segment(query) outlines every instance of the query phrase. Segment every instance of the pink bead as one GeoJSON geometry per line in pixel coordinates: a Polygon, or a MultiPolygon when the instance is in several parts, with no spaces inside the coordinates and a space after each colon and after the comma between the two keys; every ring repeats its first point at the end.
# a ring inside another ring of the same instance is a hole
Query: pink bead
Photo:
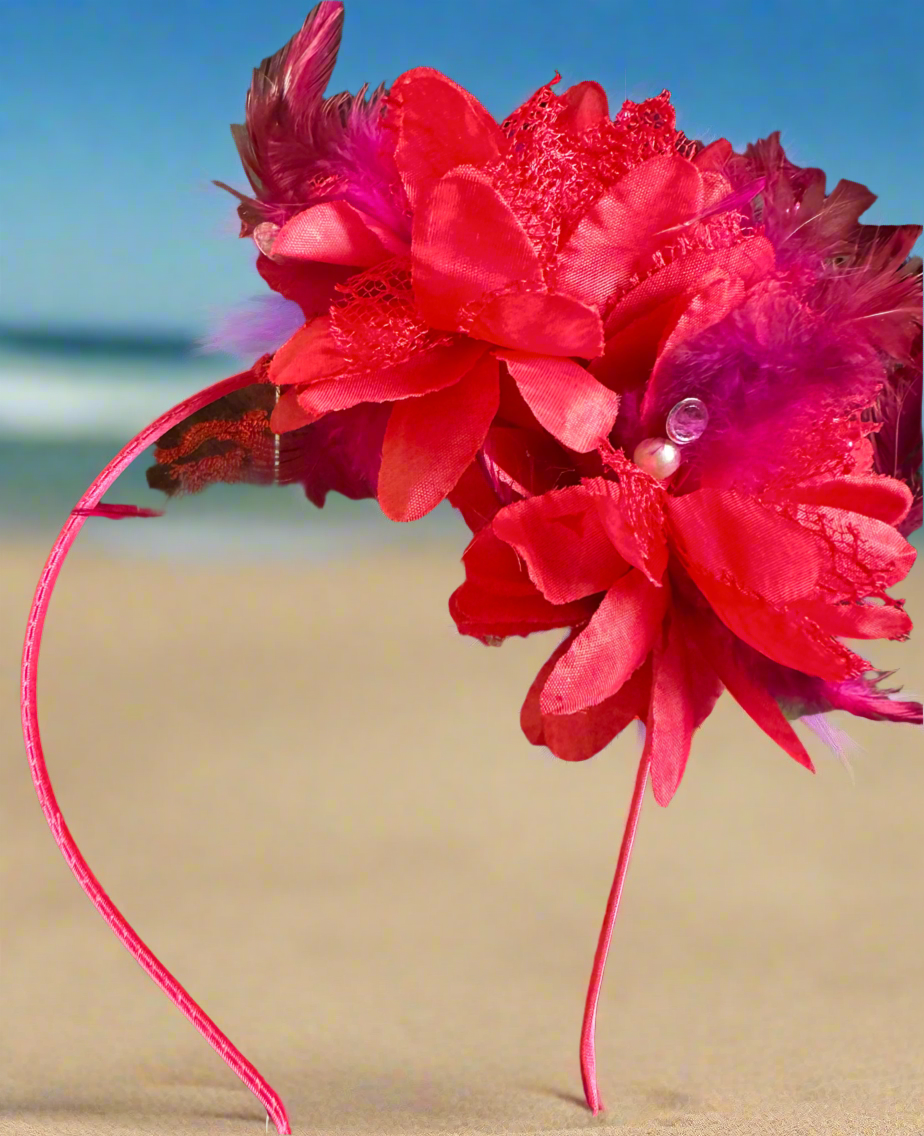
{"type": "Polygon", "coordinates": [[[680,450],[674,443],[662,438],[648,438],[639,443],[634,452],[633,457],[635,464],[659,480],[663,480],[671,476],[678,468],[681,463],[681,455],[680,450]]]}

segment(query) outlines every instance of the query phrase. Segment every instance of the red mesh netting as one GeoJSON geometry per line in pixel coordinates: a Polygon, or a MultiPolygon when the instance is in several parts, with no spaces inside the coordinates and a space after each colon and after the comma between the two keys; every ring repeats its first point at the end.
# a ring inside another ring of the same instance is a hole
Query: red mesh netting
{"type": "Polygon", "coordinates": [[[627,172],[654,155],[676,150],[688,157],[697,147],[675,129],[675,114],[668,91],[638,104],[627,100],[614,121],[606,120],[579,134],[558,128],[557,122],[566,105],[562,98],[554,94],[550,83],[539,90],[501,125],[512,145],[486,172],[525,228],[538,251],[548,285],[551,267],[560,245],[580,218],[604,191],[627,172]]]}
{"type": "Polygon", "coordinates": [[[845,414],[843,406],[822,405],[814,411],[811,419],[803,416],[793,422],[790,430],[779,437],[780,460],[774,477],[764,488],[767,499],[785,499],[796,486],[816,478],[835,477],[869,472],[872,451],[866,437],[878,429],[876,423],[860,421],[860,408],[845,414]]]}
{"type": "Polygon", "coordinates": [[[340,351],[348,370],[363,370],[393,366],[405,362],[416,352],[451,341],[451,335],[431,331],[419,313],[413,296],[409,257],[394,257],[368,269],[335,288],[345,297],[333,304],[330,310],[330,332],[340,351]]]}
{"type": "Polygon", "coordinates": [[[829,551],[825,574],[818,581],[819,591],[835,602],[846,600],[858,602],[872,596],[884,600],[888,605],[901,607],[903,602],[887,596],[887,589],[894,581],[894,566],[876,545],[876,537],[867,518],[846,510],[798,504],[791,502],[779,502],[776,507],[780,513],[820,538],[829,551]]]}
{"type": "Polygon", "coordinates": [[[608,447],[603,456],[604,464],[615,475],[619,485],[619,503],[628,528],[633,533],[634,539],[645,561],[650,560],[657,545],[663,541],[664,523],[664,487],[658,480],[631,461],[623,451],[608,447]]]}

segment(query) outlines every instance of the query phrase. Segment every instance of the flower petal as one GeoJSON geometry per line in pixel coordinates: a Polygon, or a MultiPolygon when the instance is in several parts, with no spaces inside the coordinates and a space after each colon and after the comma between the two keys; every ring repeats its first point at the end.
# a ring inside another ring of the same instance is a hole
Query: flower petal
{"type": "Polygon", "coordinates": [[[721,271],[731,277],[740,277],[748,287],[767,276],[776,262],[773,246],[765,237],[758,236],[745,239],[730,249],[708,250],[696,250],[678,258],[644,280],[615,305],[605,320],[605,332],[608,339],[652,308],[666,301],[697,290],[710,272],[721,271]]]}
{"type": "Polygon", "coordinates": [[[693,159],[693,163],[702,171],[716,171],[721,172],[733,154],[733,147],[727,139],[722,138],[714,141],[702,149],[693,159]]]}
{"type": "Polygon", "coordinates": [[[309,264],[294,262],[277,263],[264,255],[259,255],[256,263],[257,271],[272,290],[300,306],[307,321],[325,312],[337,297],[336,285],[345,282],[355,271],[353,266],[348,267],[317,262],[309,264]]]}
{"type": "Polygon", "coordinates": [[[301,484],[308,499],[319,508],[323,507],[328,493],[337,492],[354,501],[375,496],[382,451],[382,441],[388,418],[389,406],[377,404],[361,404],[349,409],[329,414],[307,428],[288,433],[280,440],[276,465],[277,480],[281,484],[301,484]]]}
{"type": "Polygon", "coordinates": [[[537,591],[528,596],[506,597],[465,582],[450,596],[449,609],[460,633],[477,638],[491,645],[502,639],[514,636],[528,636],[536,632],[569,627],[586,622],[589,614],[582,602],[565,605],[553,605],[537,591]]]}
{"type": "Polygon", "coordinates": [[[799,503],[829,506],[846,510],[879,520],[893,526],[899,525],[907,516],[913,502],[913,495],[909,487],[903,482],[894,478],[871,474],[864,476],[842,476],[799,486],[788,491],[788,498],[799,503]]]}
{"type": "Polygon", "coordinates": [[[603,353],[603,326],[597,311],[567,296],[517,292],[500,295],[491,300],[478,313],[469,330],[471,336],[504,347],[547,356],[575,356],[592,359],[603,353]]]}
{"type": "Polygon", "coordinates": [[[554,605],[544,598],[532,582],[514,550],[495,535],[491,527],[485,527],[471,542],[463,557],[467,579],[453,594],[450,600],[450,612],[460,632],[489,642],[512,635],[525,636],[537,631],[583,624],[590,618],[593,608],[585,602],[561,605],[554,605]]]}
{"type": "Polygon", "coordinates": [[[629,488],[607,478],[585,479],[583,484],[594,496],[594,503],[600,521],[614,547],[627,562],[645,574],[653,584],[659,585],[667,568],[669,554],[663,527],[663,493],[653,486],[647,499],[642,502],[638,500],[638,494],[644,492],[643,485],[634,486],[635,498],[631,503],[627,499],[629,488]]]}
{"type": "Polygon", "coordinates": [[[571,360],[529,354],[504,349],[494,352],[505,363],[523,398],[540,424],[561,443],[572,450],[583,454],[595,449],[609,436],[618,413],[619,396],[602,385],[583,367],[571,360]]]}
{"type": "Polygon", "coordinates": [[[776,701],[763,684],[754,681],[735,647],[735,640],[717,619],[711,616],[697,617],[695,641],[704,658],[734,699],[766,734],[800,764],[814,773],[814,766],[803,744],[776,701]]]}
{"type": "MultiPolygon", "coordinates": [[[[504,504],[509,504],[516,497],[528,497],[540,495],[553,489],[560,483],[561,471],[570,465],[565,450],[544,430],[494,424],[488,432],[480,459],[496,491],[505,496],[504,504]]],[[[498,415],[503,414],[503,392],[498,415]]]]}
{"type": "Polygon", "coordinates": [[[447,496],[450,505],[459,511],[465,523],[475,535],[489,524],[503,503],[488,482],[476,458],[464,472],[454,488],[447,496]]]}
{"type": "Polygon", "coordinates": [[[526,565],[530,577],[545,597],[554,603],[560,604],[605,591],[629,569],[626,561],[616,552],[596,514],[592,496],[580,485],[550,492],[512,504],[499,511],[492,524],[497,536],[515,549],[526,565]]]}
{"type": "Polygon", "coordinates": [[[395,160],[411,206],[416,208],[421,197],[434,182],[459,165],[483,166],[497,158],[507,143],[503,133],[488,111],[466,90],[436,70],[420,67],[401,74],[391,86],[388,96],[388,113],[394,115],[398,136],[395,153],[395,160]]]}
{"type": "Polygon", "coordinates": [[[330,377],[343,371],[344,363],[340,351],[330,332],[330,317],[320,316],[309,321],[275,352],[267,377],[268,381],[279,386],[288,386],[330,377]]]}
{"type": "Polygon", "coordinates": [[[609,117],[608,99],[604,89],[599,83],[592,81],[582,81],[562,92],[560,99],[564,106],[555,124],[560,131],[566,129],[578,134],[606,121],[609,117]]]}
{"type": "Polygon", "coordinates": [[[499,366],[492,357],[485,355],[455,384],[419,398],[410,398],[394,404],[385,434],[377,495],[382,511],[393,521],[414,521],[434,509],[455,486],[480,447],[497,410],[499,399],[499,366]]]}
{"type": "Polygon", "coordinates": [[[604,354],[589,365],[590,372],[609,389],[619,392],[633,390],[647,383],[663,343],[686,309],[688,302],[687,294],[680,294],[652,306],[606,339],[604,354]]]}
{"type": "Polygon", "coordinates": [[[701,290],[690,297],[688,303],[676,323],[659,345],[658,357],[646,386],[640,413],[643,420],[651,414],[660,401],[663,382],[659,381],[665,374],[665,365],[674,351],[687,340],[703,332],[721,321],[733,310],[742,304],[745,298],[745,286],[740,278],[721,277],[704,284],[701,290]]]}
{"type": "Polygon", "coordinates": [[[615,693],[648,656],[658,636],[668,603],[668,587],[655,588],[642,573],[630,568],[607,592],[590,622],[556,664],[540,696],[541,713],[569,714],[598,704],[615,693]]]}
{"type": "Polygon", "coordinates": [[[636,670],[617,692],[599,704],[568,715],[543,714],[540,709],[540,695],[549,675],[560,657],[568,651],[577,633],[575,632],[559,645],[541,669],[532,684],[521,709],[521,728],[532,745],[545,745],[555,756],[568,761],[580,761],[588,759],[600,751],[636,718],[643,720],[647,718],[651,681],[650,657],[636,670]]]}
{"type": "Polygon", "coordinates": [[[730,491],[701,489],[681,497],[668,497],[666,511],[674,550],[689,574],[724,624],[746,643],[781,664],[834,682],[854,676],[868,668],[864,661],[837,642],[798,609],[798,601],[813,599],[821,581],[828,578],[830,551],[823,540],[799,524],[755,500],[730,491]]]}
{"type": "Polygon", "coordinates": [[[487,295],[521,281],[538,289],[544,286],[538,255],[521,223],[485,174],[471,167],[461,167],[444,176],[420,201],[412,222],[412,278],[416,302],[427,323],[436,328],[455,330],[460,326],[461,310],[465,305],[482,300],[487,295]]]}
{"type": "Polygon", "coordinates": [[[341,200],[314,205],[298,214],[285,224],[276,236],[272,246],[272,256],[296,260],[362,267],[372,266],[392,255],[408,251],[408,246],[369,217],[347,202],[341,200]]]}
{"type": "Polygon", "coordinates": [[[672,798],[684,773],[695,729],[709,716],[723,688],[715,675],[702,667],[699,657],[691,650],[690,629],[679,607],[675,606],[667,620],[663,634],[655,644],[653,655],[651,695],[645,744],[645,751],[651,755],[651,779],[654,796],[659,805],[666,806],[672,798]]]}
{"type": "Polygon", "coordinates": [[[884,638],[899,640],[907,638],[913,626],[910,618],[902,608],[884,604],[856,603],[833,603],[818,599],[800,602],[797,606],[798,610],[809,618],[829,635],[852,639],[873,639],[884,638]]]}
{"type": "Polygon", "coordinates": [[[651,254],[663,241],[662,232],[697,214],[702,208],[702,178],[695,165],[678,155],[664,154],[649,159],[619,179],[585,214],[560,252],[557,264],[556,290],[573,296],[586,303],[602,305],[618,289],[628,283],[633,273],[643,268],[651,254]]]}
{"type": "Polygon", "coordinates": [[[675,547],[683,562],[698,571],[717,576],[727,575],[751,591],[775,603],[787,603],[814,595],[823,572],[824,556],[818,540],[800,525],[756,500],[733,491],[703,488],[682,496],[668,496],[665,502],[666,514],[675,547]]]}
{"type": "Polygon", "coordinates": [[[276,434],[283,434],[306,426],[316,422],[321,415],[309,413],[302,409],[298,402],[296,388],[289,388],[282,392],[271,414],[270,421],[270,428],[276,434]]]}
{"type": "Polygon", "coordinates": [[[797,522],[807,536],[816,542],[820,552],[824,582],[828,590],[842,598],[857,599],[881,594],[882,590],[903,580],[909,574],[918,552],[894,526],[881,520],[845,509],[822,505],[800,505],[786,506],[787,514],[797,522]]]}
{"type": "Polygon", "coordinates": [[[835,682],[855,677],[869,668],[869,664],[840,643],[794,605],[778,605],[761,596],[747,591],[733,578],[718,578],[687,564],[689,574],[723,624],[744,642],[776,662],[807,674],[835,682]]]}
{"type": "Polygon", "coordinates": [[[341,375],[309,384],[298,391],[298,401],[303,410],[314,416],[365,402],[399,401],[432,393],[453,385],[485,355],[485,344],[459,338],[451,343],[420,352],[405,363],[394,367],[375,371],[341,375]]]}

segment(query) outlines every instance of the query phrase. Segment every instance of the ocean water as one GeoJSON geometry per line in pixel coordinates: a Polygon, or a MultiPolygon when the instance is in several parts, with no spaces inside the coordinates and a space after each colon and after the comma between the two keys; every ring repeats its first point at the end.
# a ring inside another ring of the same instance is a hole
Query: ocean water
{"type": "MultiPolygon", "coordinates": [[[[196,353],[195,344],[179,339],[0,332],[0,538],[30,537],[51,543],[90,482],[135,433],[177,402],[243,367],[238,359],[196,353]]],[[[321,511],[308,502],[299,486],[271,487],[216,485],[197,495],[169,501],[146,485],[145,470],[152,462],[151,450],[143,453],[105,496],[107,501],[164,509],[163,518],[113,520],[90,517],[77,540],[115,554],[148,558],[330,558],[362,549],[453,540],[462,552],[470,534],[458,516],[447,504],[411,526],[387,521],[372,501],[353,502],[333,493],[321,511]]]]}

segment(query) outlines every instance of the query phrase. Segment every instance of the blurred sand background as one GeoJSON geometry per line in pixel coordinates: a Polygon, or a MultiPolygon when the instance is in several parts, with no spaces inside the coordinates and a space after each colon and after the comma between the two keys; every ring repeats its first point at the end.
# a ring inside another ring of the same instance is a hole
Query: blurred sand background
{"type": "MultiPolygon", "coordinates": [[[[697,738],[683,787],[667,811],[646,800],[597,1022],[599,1071],[606,1112],[595,1119],[584,1108],[576,1053],[584,993],[634,775],[638,741],[632,728],[593,762],[571,767],[528,745],[517,724],[520,701],[555,634],[489,649],[456,634],[445,601],[462,577],[458,542],[361,552],[343,561],[153,562],[107,554],[82,537],[64,570],[49,614],[39,685],[46,756],[64,815],[90,865],[142,937],[284,1097],[296,1133],[490,1133],[875,1134],[924,1134],[924,746],[914,729],[842,720],[865,750],[853,759],[855,780],[813,740],[818,776],[811,777],[763,737],[726,695],[697,738]]],[[[19,653],[29,603],[50,542],[6,540],[0,553],[3,909],[0,1132],[95,1136],[263,1133],[262,1109],[120,946],[73,880],[44,823],[28,775],[17,711],[19,653]]],[[[899,667],[908,691],[924,689],[924,577],[919,564],[899,593],[922,629],[911,643],[875,645],[876,664],[899,667]]]]}

